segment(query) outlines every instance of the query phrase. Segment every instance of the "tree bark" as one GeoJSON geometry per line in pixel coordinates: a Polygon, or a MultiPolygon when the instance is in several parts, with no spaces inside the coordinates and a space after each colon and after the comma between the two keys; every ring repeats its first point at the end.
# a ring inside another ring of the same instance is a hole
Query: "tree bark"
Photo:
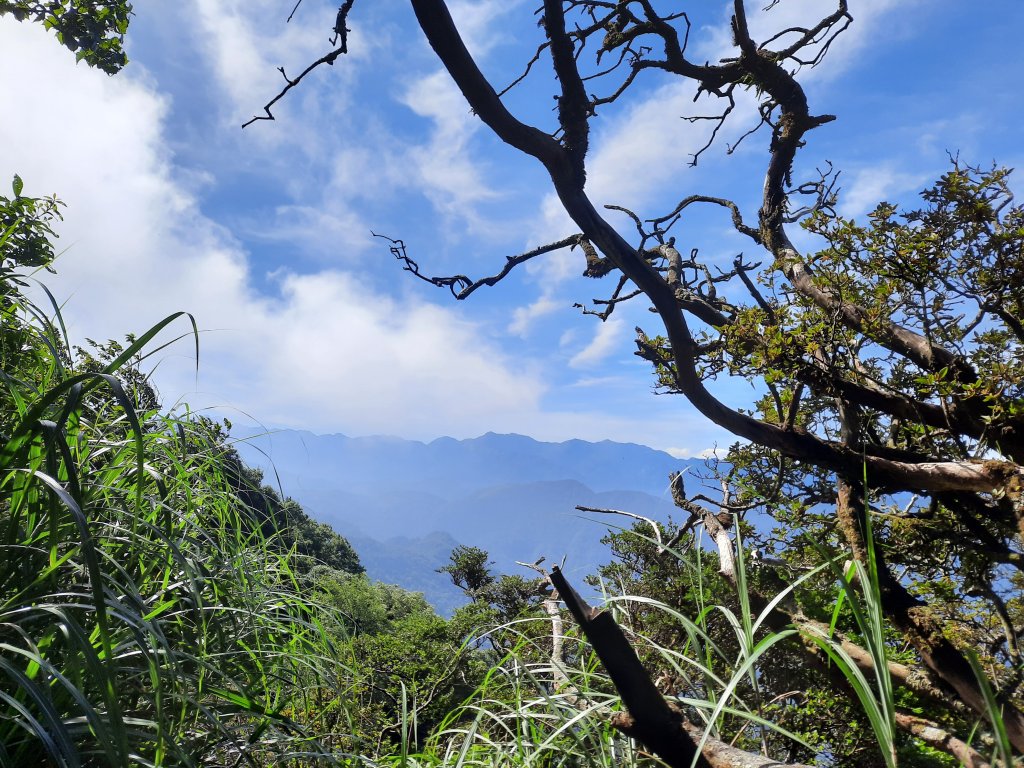
{"type": "MultiPolygon", "coordinates": [[[[876,547],[875,554],[880,591],[885,614],[913,646],[929,669],[955,691],[962,701],[976,713],[988,719],[989,715],[986,702],[970,664],[961,652],[944,635],[941,628],[930,615],[927,606],[914,597],[892,574],[880,551],[876,547]]],[[[863,534],[866,509],[862,493],[848,482],[840,480],[838,484],[837,516],[842,530],[857,560],[867,566],[868,554],[863,534]]],[[[1018,751],[1024,752],[1024,713],[1010,702],[1004,702],[1002,717],[1009,740],[1018,751]]]]}
{"type": "Polygon", "coordinates": [[[638,740],[673,768],[710,768],[710,764],[698,752],[696,743],[683,727],[685,720],[681,712],[671,707],[656,687],[631,646],[609,612],[591,609],[574,591],[558,568],[554,567],[549,575],[549,580],[577,622],[607,671],[629,714],[628,718],[612,722],[630,736],[638,740]]]}

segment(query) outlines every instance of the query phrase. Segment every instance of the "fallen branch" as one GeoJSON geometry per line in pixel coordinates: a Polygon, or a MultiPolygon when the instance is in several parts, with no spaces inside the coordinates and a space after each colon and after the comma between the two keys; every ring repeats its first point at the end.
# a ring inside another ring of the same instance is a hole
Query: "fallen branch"
{"type": "Polygon", "coordinates": [[[626,718],[612,718],[612,724],[647,747],[672,768],[710,768],[710,764],[698,752],[696,743],[684,728],[685,718],[678,709],[671,707],[656,687],[631,646],[609,612],[593,609],[571,587],[556,565],[548,575],[549,580],[577,622],[604,666],[628,713],[626,718]]]}
{"type": "Polygon", "coordinates": [[[548,575],[548,579],[575,619],[601,661],[626,707],[626,711],[613,714],[609,722],[623,734],[635,739],[673,768],[771,768],[786,765],[796,768],[810,768],[805,765],[784,763],[739,749],[712,737],[705,738],[703,730],[687,720],[677,706],[665,699],[655,686],[626,637],[608,612],[592,608],[571,587],[556,565],[548,575]],[[704,745],[699,755],[695,746],[703,740],[704,745]]]}

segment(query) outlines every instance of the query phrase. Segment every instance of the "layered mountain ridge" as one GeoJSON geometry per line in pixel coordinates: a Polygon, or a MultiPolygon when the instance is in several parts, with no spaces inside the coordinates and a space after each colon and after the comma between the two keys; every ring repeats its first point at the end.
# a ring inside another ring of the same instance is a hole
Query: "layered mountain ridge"
{"type": "Polygon", "coordinates": [[[518,572],[515,561],[532,562],[544,555],[550,563],[565,560],[566,572],[580,579],[609,558],[600,540],[609,527],[627,527],[631,521],[625,517],[578,512],[576,506],[619,509],[665,521],[673,509],[668,488],[668,474],[702,462],[696,459],[680,459],[644,446],[609,441],[545,443],[520,435],[487,434],[468,441],[445,437],[426,443],[391,437],[352,437],[291,430],[260,432],[235,428],[239,452],[249,464],[263,468],[267,481],[298,501],[312,517],[329,524],[351,541],[371,577],[424,593],[440,612],[449,613],[465,600],[445,575],[436,572],[457,544],[487,549],[499,572],[518,572]]]}

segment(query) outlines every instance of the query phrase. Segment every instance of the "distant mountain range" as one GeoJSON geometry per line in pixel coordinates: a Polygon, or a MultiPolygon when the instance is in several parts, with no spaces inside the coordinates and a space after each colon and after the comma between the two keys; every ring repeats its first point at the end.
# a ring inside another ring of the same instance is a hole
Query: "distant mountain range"
{"type": "Polygon", "coordinates": [[[287,430],[262,433],[235,428],[239,452],[248,463],[263,469],[268,482],[299,502],[311,516],[329,524],[351,541],[371,577],[421,592],[445,615],[466,600],[437,568],[447,563],[450,551],[459,544],[487,549],[498,572],[523,572],[514,561],[532,562],[543,555],[552,563],[565,559],[565,571],[579,580],[609,558],[600,540],[610,526],[628,527],[630,521],[623,517],[579,513],[575,505],[626,510],[664,521],[673,509],[668,489],[668,475],[700,460],[680,460],[666,453],[635,444],[575,441],[544,443],[519,435],[487,434],[471,440],[440,439],[425,443],[389,437],[352,437],[287,430]]]}

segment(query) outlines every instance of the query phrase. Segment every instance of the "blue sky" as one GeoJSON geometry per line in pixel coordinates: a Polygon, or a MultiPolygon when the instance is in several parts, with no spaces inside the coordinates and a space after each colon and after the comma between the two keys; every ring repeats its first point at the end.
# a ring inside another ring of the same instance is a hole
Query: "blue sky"
{"type": "MultiPolygon", "coordinates": [[[[730,441],[679,398],[653,395],[649,367],[633,356],[633,326],[657,333],[655,319],[639,304],[624,308],[603,325],[572,307],[610,292],[611,285],[583,279],[579,254],[562,254],[532,263],[501,284],[461,303],[400,271],[372,230],[403,238],[425,272],[479,276],[499,270],[503,257],[572,234],[539,167],[492,139],[445,77],[401,0],[360,0],[351,15],[350,54],[314,75],[275,109],[278,120],[239,129],[280,87],[280,65],[291,75],[325,51],[337,4],[304,0],[293,22],[284,24],[294,0],[138,0],[129,42],[130,66],[115,79],[88,69],[36,28],[0,18],[0,177],[22,174],[29,194],[57,193],[68,203],[52,290],[61,298],[72,337],[103,339],[143,330],[173,311],[190,310],[203,330],[198,379],[187,342],[164,353],[154,376],[165,401],[215,409],[236,421],[357,435],[389,434],[418,439],[513,431],[545,439],[629,440],[689,456],[730,441]]],[[[839,120],[814,132],[796,171],[807,176],[826,159],[842,170],[841,212],[858,216],[882,199],[913,204],[916,192],[947,167],[949,151],[969,162],[1022,166],[1020,83],[1024,61],[1017,35],[1024,18],[1020,0],[850,0],[854,22],[819,68],[803,73],[813,111],[837,113],[839,120]]],[[[753,216],[762,181],[767,134],[757,133],[730,157],[721,141],[691,170],[686,161],[708,128],[680,119],[696,111],[687,88],[655,77],[641,83],[631,98],[602,110],[594,128],[587,188],[597,203],[619,203],[654,216],[691,192],[731,196],[753,216]]],[[[514,0],[461,0],[451,5],[485,71],[502,87],[537,46],[533,4],[514,0]]],[[[740,249],[756,257],[719,216],[699,216],[686,229],[687,246],[728,264],[740,249]]],[[[692,17],[695,58],[715,59],[728,46],[728,3],[701,0],[692,17]]],[[[506,99],[518,114],[547,127],[554,118],[547,74],[542,71],[506,99]]],[[[816,19],[826,0],[783,0],[769,13],[750,11],[761,33],[816,19]]],[[[752,111],[742,103],[724,138],[733,140],[751,125],[752,111]]],[[[746,385],[722,381],[716,392],[735,404],[749,395],[746,385]]]]}

